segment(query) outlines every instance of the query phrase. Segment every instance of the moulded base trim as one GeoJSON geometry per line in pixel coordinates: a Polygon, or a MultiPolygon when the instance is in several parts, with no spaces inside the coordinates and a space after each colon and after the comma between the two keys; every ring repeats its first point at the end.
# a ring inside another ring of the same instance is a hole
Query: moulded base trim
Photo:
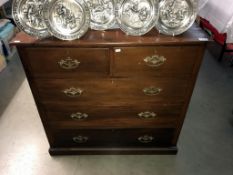
{"type": "Polygon", "coordinates": [[[120,147],[114,148],[90,148],[73,148],[75,147],[69,148],[51,148],[50,147],[49,152],[51,156],[60,155],[125,155],[148,155],[152,154],[163,155],[174,155],[176,154],[178,150],[177,147],[173,146],[175,147],[171,147],[157,148],[159,147],[153,148],[134,148],[136,147],[130,148],[118,148],[120,147]]]}

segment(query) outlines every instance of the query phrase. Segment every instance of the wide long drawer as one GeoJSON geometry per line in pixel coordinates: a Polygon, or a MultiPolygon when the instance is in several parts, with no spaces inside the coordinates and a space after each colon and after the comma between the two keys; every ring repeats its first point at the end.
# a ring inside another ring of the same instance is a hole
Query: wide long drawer
{"type": "Polygon", "coordinates": [[[29,75],[35,77],[52,78],[50,77],[56,78],[69,77],[82,78],[83,76],[90,77],[107,76],[109,73],[110,62],[109,58],[108,49],[102,48],[58,48],[60,47],[52,48],[46,48],[42,47],[34,48],[29,47],[19,51],[24,53],[24,57],[22,57],[23,62],[28,65],[27,68],[29,71],[29,75]]]}
{"type": "Polygon", "coordinates": [[[143,127],[148,128],[164,128],[175,127],[181,113],[183,106],[182,104],[140,104],[140,103],[130,106],[131,105],[123,106],[102,106],[94,105],[90,102],[89,106],[84,106],[76,104],[71,105],[65,104],[55,103],[51,104],[47,104],[43,107],[46,109],[46,119],[49,125],[64,129],[70,128],[133,128],[139,128],[143,127]]]}
{"type": "Polygon", "coordinates": [[[167,146],[171,146],[172,142],[172,138],[174,133],[174,129],[135,129],[131,130],[131,129],[108,130],[54,130],[53,135],[53,140],[52,147],[146,147],[167,146]]]}
{"type": "Polygon", "coordinates": [[[199,56],[201,50],[201,46],[159,46],[157,47],[149,46],[147,47],[123,47],[115,48],[114,71],[114,76],[121,77],[149,76],[155,77],[162,76],[190,76],[193,72],[194,66],[199,56]]]}
{"type": "Polygon", "coordinates": [[[134,101],[153,103],[157,102],[161,103],[178,102],[184,102],[187,93],[189,82],[187,79],[176,79],[168,78],[164,79],[159,79],[96,79],[80,81],[74,79],[70,79],[62,80],[64,79],[42,80],[35,80],[34,83],[38,90],[40,98],[44,102],[48,101],[61,102],[66,102],[84,104],[88,105],[89,103],[94,101],[97,104],[104,104],[113,105],[118,104],[122,105],[130,103],[134,101]]]}

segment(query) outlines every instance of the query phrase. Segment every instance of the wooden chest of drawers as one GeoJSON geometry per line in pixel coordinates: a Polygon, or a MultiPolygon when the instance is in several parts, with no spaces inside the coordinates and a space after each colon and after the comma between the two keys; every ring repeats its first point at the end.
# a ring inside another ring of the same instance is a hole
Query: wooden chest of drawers
{"type": "Polygon", "coordinates": [[[206,44],[203,40],[206,36],[197,26],[194,26],[182,36],[174,37],[160,35],[154,30],[142,37],[127,36],[118,30],[113,30],[104,32],[96,31],[89,31],[82,39],[68,42],[58,40],[53,38],[40,40],[20,33],[12,40],[12,44],[17,46],[40,116],[47,135],[50,146],[49,152],[53,155],[62,154],[174,154],[177,150],[176,145],[193,89],[206,44]]]}

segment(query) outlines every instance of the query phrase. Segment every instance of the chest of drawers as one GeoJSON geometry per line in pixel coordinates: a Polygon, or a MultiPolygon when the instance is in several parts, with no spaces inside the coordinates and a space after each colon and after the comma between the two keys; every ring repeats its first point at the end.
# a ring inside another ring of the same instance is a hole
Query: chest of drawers
{"type": "Polygon", "coordinates": [[[206,42],[199,39],[207,36],[196,26],[194,26],[182,36],[174,37],[160,35],[154,30],[142,37],[127,36],[118,30],[113,30],[104,32],[96,31],[89,31],[82,39],[68,42],[58,40],[53,38],[40,40],[19,32],[11,43],[16,45],[22,62],[35,100],[50,146],[49,151],[51,155],[68,154],[175,154],[177,150],[176,144],[180,133],[204,51],[206,42]]]}

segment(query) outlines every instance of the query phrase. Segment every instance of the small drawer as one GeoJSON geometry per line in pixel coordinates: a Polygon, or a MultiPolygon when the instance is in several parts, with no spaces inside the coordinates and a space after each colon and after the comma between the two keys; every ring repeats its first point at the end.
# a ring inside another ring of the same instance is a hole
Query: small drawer
{"type": "Polygon", "coordinates": [[[169,103],[173,102],[176,103],[180,103],[184,102],[187,91],[189,85],[188,80],[182,79],[175,79],[171,78],[161,79],[157,78],[157,79],[97,79],[90,79],[87,81],[78,81],[75,79],[54,79],[35,80],[34,82],[38,90],[40,98],[43,102],[47,102],[51,101],[55,102],[76,103],[88,105],[91,101],[95,101],[97,105],[104,104],[119,104],[120,107],[123,103],[127,104],[135,101],[139,101],[143,104],[144,102],[153,103],[169,103]]]}
{"type": "Polygon", "coordinates": [[[28,66],[29,71],[29,75],[35,77],[51,78],[52,77],[56,78],[69,77],[81,78],[84,76],[95,77],[101,76],[105,76],[109,74],[109,62],[108,49],[102,48],[42,48],[40,47],[36,48],[32,48],[28,47],[20,52],[24,52],[24,56],[22,59],[28,66]]]}
{"type": "Polygon", "coordinates": [[[149,47],[127,47],[115,48],[114,72],[114,76],[119,77],[127,77],[150,76],[154,77],[163,76],[172,76],[176,75],[183,76],[190,76],[193,72],[194,66],[196,61],[199,57],[201,49],[199,46],[163,46],[153,47],[147,46],[149,47]]]}
{"type": "Polygon", "coordinates": [[[183,108],[183,104],[149,104],[145,103],[140,105],[140,100],[131,105],[123,106],[112,106],[104,105],[100,106],[97,104],[91,103],[86,106],[75,104],[71,105],[55,103],[45,105],[46,113],[46,118],[48,123],[51,127],[55,127],[60,129],[77,128],[81,128],[85,129],[92,128],[107,128],[105,129],[114,128],[152,128],[166,128],[175,127],[180,116],[183,108]]]}
{"type": "Polygon", "coordinates": [[[103,130],[91,129],[93,130],[56,130],[53,132],[54,140],[51,146],[54,147],[142,147],[171,146],[172,142],[172,138],[174,133],[174,129],[168,128],[170,129],[135,129],[103,130]]]}

